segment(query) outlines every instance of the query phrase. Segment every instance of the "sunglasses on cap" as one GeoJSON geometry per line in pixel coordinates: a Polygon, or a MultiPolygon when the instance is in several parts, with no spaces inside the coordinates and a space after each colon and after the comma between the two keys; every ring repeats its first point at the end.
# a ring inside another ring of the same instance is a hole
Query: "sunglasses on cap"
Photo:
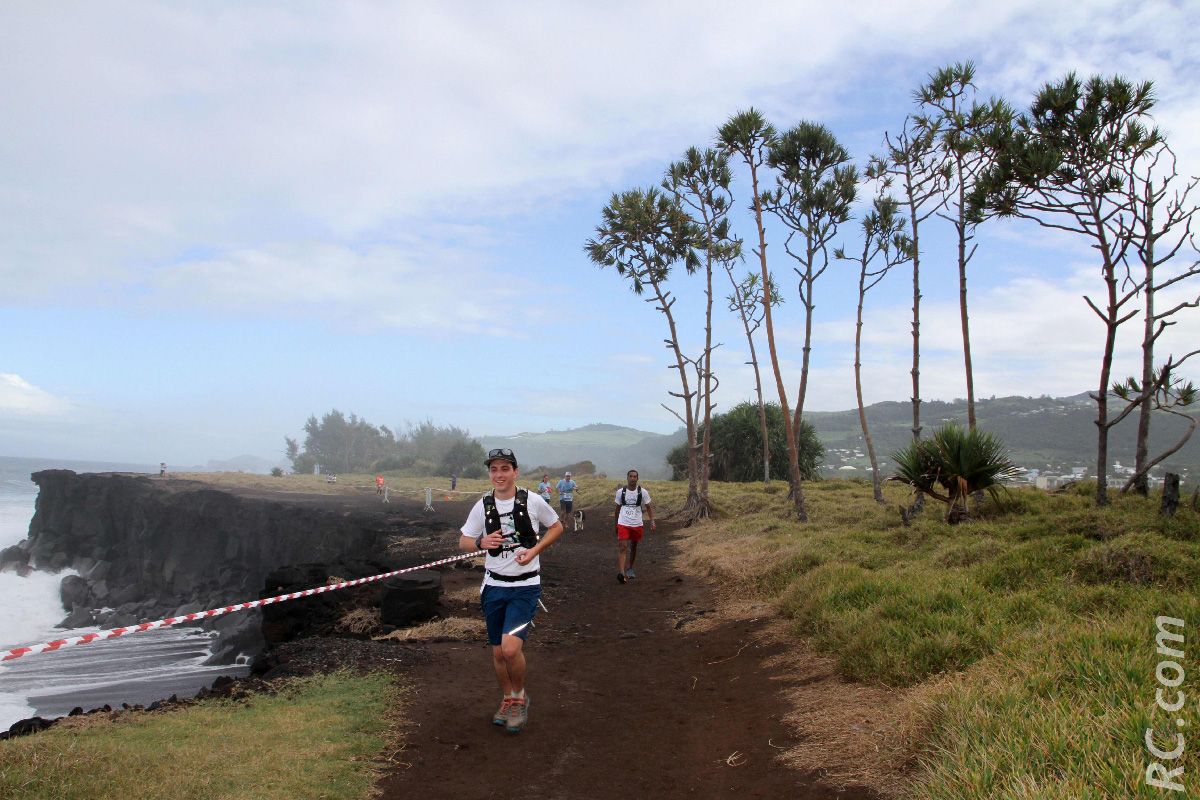
{"type": "Polygon", "coordinates": [[[515,468],[517,465],[517,461],[511,449],[505,448],[495,448],[490,451],[485,462],[485,466],[489,465],[491,461],[499,459],[509,461],[515,468]]]}

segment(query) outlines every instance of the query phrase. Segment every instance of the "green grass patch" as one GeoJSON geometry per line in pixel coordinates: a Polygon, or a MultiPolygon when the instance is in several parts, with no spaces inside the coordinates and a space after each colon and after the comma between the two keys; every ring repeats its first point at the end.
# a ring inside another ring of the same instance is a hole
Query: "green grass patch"
{"type": "Polygon", "coordinates": [[[72,800],[137,799],[207,800],[226,797],[247,800],[357,799],[368,796],[378,775],[372,763],[384,749],[389,725],[387,717],[399,696],[391,678],[383,674],[356,675],[343,672],[298,680],[276,695],[255,695],[239,701],[211,701],[163,714],[137,713],[115,719],[90,717],[72,719],[72,727],[57,726],[38,735],[0,742],[0,798],[72,800]]]}
{"type": "Polygon", "coordinates": [[[1187,659],[1200,652],[1190,640],[1200,637],[1200,514],[1186,506],[1171,520],[1158,514],[1159,498],[1113,497],[1110,507],[1096,509],[1085,488],[1054,495],[1031,489],[1012,489],[1002,505],[984,507],[970,524],[947,526],[935,502],[909,527],[903,527],[897,507],[910,501],[901,486],[885,486],[886,505],[873,503],[870,484],[832,480],[805,485],[810,523],[788,520],[786,494],[765,491],[761,484],[713,485],[714,504],[733,512],[689,537],[689,547],[710,573],[773,601],[797,635],[835,660],[840,673],[850,679],[906,689],[911,723],[893,744],[904,762],[918,764],[909,795],[924,800],[1066,798],[1153,798],[1164,794],[1143,781],[1151,759],[1143,739],[1149,727],[1162,747],[1175,742],[1177,716],[1186,720],[1187,749],[1170,767],[1184,767],[1187,783],[1200,773],[1200,723],[1192,675],[1200,673],[1200,661],[1185,660],[1187,706],[1176,715],[1157,708],[1155,617],[1162,615],[1185,619],[1187,659]]]}

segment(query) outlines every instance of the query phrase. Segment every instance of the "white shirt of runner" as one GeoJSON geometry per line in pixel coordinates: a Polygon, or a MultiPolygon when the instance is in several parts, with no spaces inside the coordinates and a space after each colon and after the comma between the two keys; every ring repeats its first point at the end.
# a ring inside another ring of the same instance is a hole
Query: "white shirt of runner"
{"type": "MultiPolygon", "coordinates": [[[[502,575],[516,575],[540,569],[540,556],[525,565],[517,564],[515,557],[525,549],[520,546],[512,518],[512,513],[516,497],[506,500],[496,499],[496,506],[501,518],[501,533],[505,536],[499,555],[486,554],[485,568],[490,572],[502,575]]],[[[532,526],[536,534],[558,522],[557,512],[536,493],[531,491],[527,495],[527,506],[532,526]]],[[[485,514],[481,498],[473,507],[461,531],[463,535],[475,538],[485,533],[485,514]]],[[[485,577],[484,584],[511,588],[541,584],[539,576],[516,582],[506,582],[494,580],[490,575],[485,577]]]]}

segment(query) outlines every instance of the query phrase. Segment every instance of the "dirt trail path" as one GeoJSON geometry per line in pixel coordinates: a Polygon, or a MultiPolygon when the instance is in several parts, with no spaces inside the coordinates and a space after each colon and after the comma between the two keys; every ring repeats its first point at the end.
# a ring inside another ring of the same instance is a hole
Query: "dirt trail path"
{"type": "MultiPolygon", "coordinates": [[[[866,789],[833,790],[815,774],[802,774],[779,763],[777,753],[797,742],[782,721],[787,681],[778,668],[763,663],[783,647],[756,636],[766,622],[759,620],[723,622],[703,632],[676,627],[682,619],[711,614],[711,591],[700,582],[670,569],[673,525],[663,525],[640,546],[635,580],[623,585],[616,580],[616,550],[611,517],[591,508],[585,532],[567,532],[543,559],[543,599],[550,613],[540,612],[526,646],[531,719],[523,733],[509,734],[489,721],[500,699],[486,642],[432,644],[428,657],[407,673],[415,686],[405,714],[411,722],[397,766],[379,784],[387,800],[506,798],[639,799],[644,798],[784,798],[806,800],[874,798],[866,789]]],[[[464,569],[445,572],[444,583],[453,614],[478,618],[478,604],[465,599],[480,582],[480,572],[464,569]]],[[[439,503],[438,516],[450,527],[458,527],[470,507],[468,503],[439,503]]]]}

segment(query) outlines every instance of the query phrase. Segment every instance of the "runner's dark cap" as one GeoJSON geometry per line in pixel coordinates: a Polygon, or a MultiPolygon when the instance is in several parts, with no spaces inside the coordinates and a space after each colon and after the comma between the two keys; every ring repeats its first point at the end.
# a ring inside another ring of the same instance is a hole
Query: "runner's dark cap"
{"type": "Polygon", "coordinates": [[[518,463],[512,450],[505,448],[498,448],[490,450],[484,464],[485,467],[490,466],[490,463],[495,460],[504,460],[510,462],[514,468],[518,468],[518,463]]]}

